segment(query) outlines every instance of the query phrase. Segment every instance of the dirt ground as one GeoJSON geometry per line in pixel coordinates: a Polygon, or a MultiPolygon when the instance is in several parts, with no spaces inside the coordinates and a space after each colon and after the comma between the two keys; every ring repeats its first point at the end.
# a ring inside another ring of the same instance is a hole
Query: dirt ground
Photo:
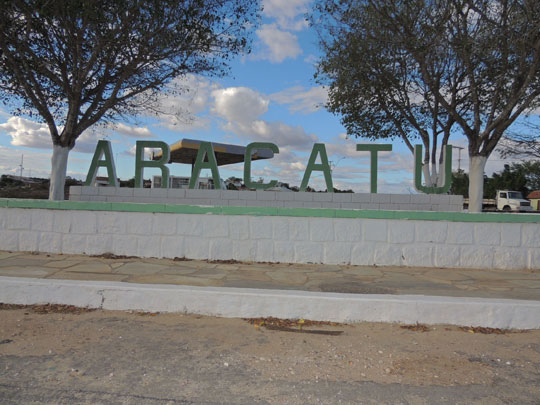
{"type": "Polygon", "coordinates": [[[243,404],[259,403],[286,404],[324,403],[407,404],[540,404],[540,331],[506,332],[442,326],[404,328],[394,324],[365,323],[349,325],[302,325],[297,322],[278,327],[302,332],[267,329],[268,322],[174,314],[145,314],[110,311],[84,311],[43,307],[11,308],[3,305],[0,309],[0,404],[7,404],[149,404],[220,403],[243,404]],[[314,330],[341,334],[305,333],[314,330]]]}

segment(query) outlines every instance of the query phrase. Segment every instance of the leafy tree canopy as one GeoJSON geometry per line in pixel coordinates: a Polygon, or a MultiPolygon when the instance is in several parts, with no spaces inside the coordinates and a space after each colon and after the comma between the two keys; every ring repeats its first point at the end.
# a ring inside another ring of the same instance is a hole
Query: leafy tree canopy
{"type": "Polygon", "coordinates": [[[527,119],[521,126],[520,130],[515,129],[507,132],[499,146],[500,154],[503,158],[510,157],[519,157],[540,158],[540,124],[527,119]]]}
{"type": "MultiPolygon", "coordinates": [[[[525,161],[527,162],[506,164],[503,170],[495,173],[490,177],[485,176],[484,185],[484,198],[495,198],[497,190],[506,190],[521,191],[525,198],[531,191],[540,190],[540,161],[525,161]]],[[[468,184],[469,180],[467,174],[462,171],[452,173],[453,179],[451,190],[452,194],[462,195],[468,199],[468,184]]]]}
{"type": "MultiPolygon", "coordinates": [[[[318,65],[316,77],[318,81],[329,86],[328,110],[342,116],[342,122],[349,134],[370,139],[388,139],[401,138],[413,153],[413,139],[421,139],[425,147],[425,163],[432,155],[432,163],[436,163],[436,151],[438,146],[447,144],[454,121],[442,107],[435,93],[425,84],[418,64],[402,43],[394,39],[395,32],[385,24],[376,7],[371,5],[369,1],[323,1],[316,2],[314,15],[310,19],[320,35],[320,45],[324,54],[318,65]]],[[[416,18],[419,24],[429,24],[429,17],[416,2],[414,7],[409,7],[404,2],[395,7],[409,19],[416,18]]],[[[441,86],[445,67],[442,60],[432,59],[430,66],[441,86]]],[[[455,85],[449,97],[459,97],[455,85]]]]}
{"type": "MultiPolygon", "coordinates": [[[[2,0],[0,4],[0,97],[4,104],[9,104],[18,114],[35,115],[48,125],[53,144],[62,148],[72,149],[78,136],[95,123],[137,113],[152,106],[158,95],[172,79],[188,74],[223,75],[228,71],[228,63],[232,57],[249,49],[249,35],[258,19],[259,4],[250,0],[2,0]]],[[[55,164],[61,157],[53,155],[53,182],[62,179],[54,174],[56,165],[65,172],[64,164],[55,164]]],[[[61,158],[67,161],[67,152],[61,158]]]]}
{"type": "Polygon", "coordinates": [[[483,173],[486,162],[505,132],[520,115],[540,105],[540,1],[533,0],[317,0],[312,24],[320,27],[321,47],[324,53],[319,65],[319,77],[330,86],[329,110],[343,116],[343,123],[351,134],[373,138],[401,137],[407,143],[407,137],[419,136],[426,146],[431,136],[431,163],[435,163],[434,148],[438,136],[448,137],[456,128],[468,138],[471,206],[473,212],[481,210],[483,173]]]}

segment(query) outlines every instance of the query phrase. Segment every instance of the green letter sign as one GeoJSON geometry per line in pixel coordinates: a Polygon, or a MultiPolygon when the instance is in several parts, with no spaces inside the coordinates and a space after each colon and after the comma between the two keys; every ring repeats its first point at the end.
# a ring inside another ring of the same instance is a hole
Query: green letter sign
{"type": "Polygon", "coordinates": [[[315,143],[313,147],[303,179],[300,187],[300,191],[306,191],[308,184],[312,171],[322,171],[324,174],[327,190],[327,192],[333,192],[333,186],[330,165],[329,167],[326,149],[324,144],[315,143]],[[316,159],[320,153],[321,164],[315,164],[316,159]]]}
{"type": "Polygon", "coordinates": [[[246,187],[256,189],[260,189],[262,190],[273,187],[277,184],[277,180],[273,180],[268,183],[257,183],[251,181],[251,167],[252,151],[255,150],[268,149],[277,154],[279,150],[278,146],[272,143],[254,142],[247,145],[245,150],[244,165],[244,183],[246,187]]]}
{"type": "Polygon", "coordinates": [[[221,189],[220,177],[216,159],[212,144],[209,142],[205,142],[201,141],[199,147],[198,153],[193,167],[189,185],[189,189],[194,189],[199,176],[202,169],[211,169],[215,189],[221,189]],[[208,159],[205,161],[205,157],[208,159]]]}
{"type": "Polygon", "coordinates": [[[160,168],[162,173],[161,188],[168,188],[169,170],[165,164],[169,163],[170,153],[169,147],[165,142],[159,141],[137,141],[136,144],[135,169],[135,188],[143,188],[143,172],[145,167],[152,168],[160,168]],[[144,152],[145,148],[160,148],[162,151],[162,155],[161,159],[154,161],[148,161],[144,160],[144,152]]]}
{"type": "Polygon", "coordinates": [[[99,140],[85,181],[84,186],[90,186],[94,183],[99,167],[105,167],[107,170],[108,180],[109,186],[117,187],[117,179],[114,161],[112,155],[112,150],[110,141],[103,140],[99,140]],[[104,160],[101,160],[102,155],[104,155],[104,160]]]}
{"type": "Polygon", "coordinates": [[[392,144],[356,144],[356,151],[369,151],[371,155],[370,184],[370,193],[377,193],[377,181],[378,159],[378,151],[392,151],[392,144]]]}
{"type": "MultiPolygon", "coordinates": [[[[136,141],[135,171],[135,187],[140,189],[143,185],[143,174],[144,168],[160,168],[162,176],[161,188],[168,188],[169,182],[169,170],[166,164],[170,163],[170,148],[164,141],[136,141]],[[146,148],[160,148],[163,155],[157,160],[144,160],[144,152],[146,148]]],[[[443,186],[422,186],[422,145],[415,145],[414,152],[414,185],[416,190],[429,194],[443,194],[449,191],[452,180],[452,145],[443,146],[443,159],[440,171],[438,184],[443,183],[443,186]]],[[[95,181],[99,167],[106,167],[109,186],[118,187],[118,181],[110,141],[99,140],[84,185],[91,186],[95,181]]],[[[268,158],[273,155],[269,153],[261,153],[261,151],[271,151],[275,154],[279,153],[279,149],[276,144],[268,142],[253,142],[246,146],[244,158],[244,183],[248,188],[262,190],[273,187],[279,182],[275,179],[267,183],[261,183],[253,182],[251,178],[251,169],[252,160],[258,158],[268,158]]],[[[221,189],[221,181],[214,149],[214,145],[210,142],[201,141],[197,146],[198,150],[188,187],[194,189],[198,181],[202,168],[211,170],[215,189],[221,189]]],[[[315,142],[300,186],[300,191],[306,192],[312,171],[319,171],[323,173],[328,192],[334,192],[332,176],[332,170],[329,163],[325,144],[315,142]],[[320,163],[315,162],[320,155],[320,163]]],[[[370,193],[377,193],[378,153],[385,151],[392,151],[392,144],[356,144],[356,150],[370,152],[370,193]]],[[[228,153],[224,147],[220,152],[228,153]]]]}

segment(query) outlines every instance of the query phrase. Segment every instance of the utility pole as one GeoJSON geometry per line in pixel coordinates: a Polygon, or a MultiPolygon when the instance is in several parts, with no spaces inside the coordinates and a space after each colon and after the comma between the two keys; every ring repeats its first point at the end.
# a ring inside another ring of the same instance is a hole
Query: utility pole
{"type": "Polygon", "coordinates": [[[458,171],[460,171],[461,155],[461,151],[465,148],[463,147],[455,146],[454,148],[458,149],[458,171]]]}
{"type": "Polygon", "coordinates": [[[22,180],[23,170],[23,159],[24,155],[22,153],[21,158],[21,162],[19,166],[20,168],[20,180],[22,180]]]}

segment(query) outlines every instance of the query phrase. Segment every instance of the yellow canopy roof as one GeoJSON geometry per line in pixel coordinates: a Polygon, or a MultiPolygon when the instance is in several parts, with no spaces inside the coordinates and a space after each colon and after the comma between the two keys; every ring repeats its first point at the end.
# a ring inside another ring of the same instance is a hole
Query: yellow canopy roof
{"type": "MultiPolygon", "coordinates": [[[[171,145],[170,146],[170,158],[169,163],[175,163],[194,164],[201,142],[200,140],[187,139],[183,139],[171,145]]],[[[243,162],[246,148],[243,146],[211,142],[214,150],[218,166],[243,162]]],[[[267,159],[274,157],[273,151],[265,149],[257,151],[252,157],[252,160],[267,159]]],[[[158,160],[162,155],[161,151],[153,155],[153,160],[158,160]]]]}

